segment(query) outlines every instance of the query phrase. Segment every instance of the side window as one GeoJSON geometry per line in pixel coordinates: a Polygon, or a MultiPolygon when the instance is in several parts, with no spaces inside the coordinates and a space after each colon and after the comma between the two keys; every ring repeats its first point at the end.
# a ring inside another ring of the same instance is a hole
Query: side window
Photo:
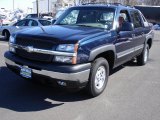
{"type": "Polygon", "coordinates": [[[129,14],[127,10],[121,10],[120,12],[120,16],[123,17],[125,22],[131,22],[129,14]]]}
{"type": "Polygon", "coordinates": [[[21,20],[23,21],[19,21],[19,22],[14,25],[16,26],[26,26],[26,22],[28,21],[24,20],[21,20]]]}
{"type": "Polygon", "coordinates": [[[29,26],[38,26],[38,23],[34,20],[29,20],[28,25],[29,26]]]}
{"type": "Polygon", "coordinates": [[[133,22],[135,28],[143,27],[142,20],[140,14],[136,11],[131,11],[131,15],[133,22]]]}
{"type": "Polygon", "coordinates": [[[65,17],[66,18],[62,20],[60,24],[76,24],[79,12],[79,10],[72,10],[74,11],[70,12],[70,14],[69,14],[65,17]]]}
{"type": "Polygon", "coordinates": [[[51,25],[51,22],[46,20],[39,20],[39,23],[44,26],[48,26],[51,25]]]}

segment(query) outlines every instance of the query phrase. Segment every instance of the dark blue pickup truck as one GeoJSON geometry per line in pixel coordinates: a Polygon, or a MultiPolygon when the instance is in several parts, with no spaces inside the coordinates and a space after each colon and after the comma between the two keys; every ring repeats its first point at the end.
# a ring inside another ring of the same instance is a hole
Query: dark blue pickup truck
{"type": "Polygon", "coordinates": [[[27,79],[35,79],[39,81],[42,81],[51,85],[56,85],[70,89],[80,89],[85,88],[93,97],[97,96],[103,92],[105,88],[107,83],[110,70],[122,64],[135,58],[138,65],[145,65],[147,62],[149,54],[149,49],[151,48],[153,39],[153,32],[150,25],[146,20],[142,13],[136,9],[128,6],[124,6],[119,4],[96,4],[92,5],[88,4],[69,8],[70,9],[66,10],[53,26],[39,27],[31,29],[27,29],[17,33],[11,35],[9,43],[9,50],[4,54],[5,60],[7,67],[19,75],[27,79]]]}

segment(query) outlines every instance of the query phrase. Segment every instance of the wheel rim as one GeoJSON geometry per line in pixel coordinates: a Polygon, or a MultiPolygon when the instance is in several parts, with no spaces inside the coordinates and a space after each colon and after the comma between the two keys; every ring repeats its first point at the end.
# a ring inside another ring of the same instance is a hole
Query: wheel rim
{"type": "Polygon", "coordinates": [[[147,62],[148,58],[148,49],[146,47],[144,55],[144,62],[147,62]]]}
{"type": "Polygon", "coordinates": [[[106,78],[106,70],[104,66],[100,66],[97,70],[95,77],[95,86],[97,89],[101,89],[103,86],[105,82],[106,78]]]}

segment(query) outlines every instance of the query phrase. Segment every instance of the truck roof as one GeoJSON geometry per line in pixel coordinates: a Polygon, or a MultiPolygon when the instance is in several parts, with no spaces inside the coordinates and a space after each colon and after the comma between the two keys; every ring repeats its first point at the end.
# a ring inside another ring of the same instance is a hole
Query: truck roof
{"type": "Polygon", "coordinates": [[[138,10],[132,6],[127,5],[123,5],[120,3],[86,3],[78,6],[76,6],[72,8],[79,7],[99,7],[97,8],[103,7],[112,8],[125,9],[131,9],[138,10]]]}

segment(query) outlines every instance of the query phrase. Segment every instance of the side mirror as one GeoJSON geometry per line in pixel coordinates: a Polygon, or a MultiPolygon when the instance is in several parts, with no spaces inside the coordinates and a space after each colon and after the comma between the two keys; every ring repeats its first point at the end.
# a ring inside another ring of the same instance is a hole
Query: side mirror
{"type": "MultiPolygon", "coordinates": [[[[153,27],[154,24],[153,23],[149,23],[148,22],[149,26],[153,27]]],[[[156,25],[156,24],[155,23],[155,25],[156,25]]]]}
{"type": "Polygon", "coordinates": [[[133,31],[134,29],[134,28],[133,24],[129,22],[125,22],[125,24],[124,22],[121,28],[119,28],[119,31],[133,31]]]}

